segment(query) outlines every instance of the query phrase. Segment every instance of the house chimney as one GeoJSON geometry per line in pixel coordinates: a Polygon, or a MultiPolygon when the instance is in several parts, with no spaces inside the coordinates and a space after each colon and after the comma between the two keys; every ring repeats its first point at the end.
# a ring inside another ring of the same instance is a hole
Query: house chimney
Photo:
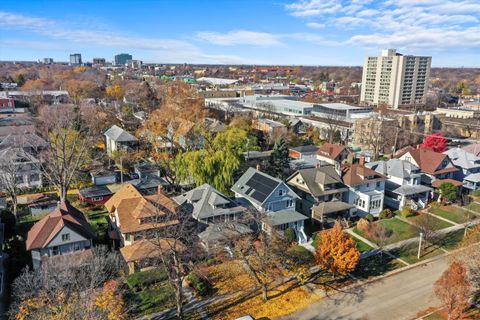
{"type": "Polygon", "coordinates": [[[261,171],[261,165],[259,164],[256,165],[256,170],[259,171],[261,171]]]}
{"type": "Polygon", "coordinates": [[[158,185],[157,190],[157,195],[162,195],[163,193],[163,187],[160,185],[158,185]]]}
{"type": "Polygon", "coordinates": [[[365,156],[361,155],[363,156],[360,156],[359,160],[359,164],[360,166],[364,166],[365,164],[365,156]]]}

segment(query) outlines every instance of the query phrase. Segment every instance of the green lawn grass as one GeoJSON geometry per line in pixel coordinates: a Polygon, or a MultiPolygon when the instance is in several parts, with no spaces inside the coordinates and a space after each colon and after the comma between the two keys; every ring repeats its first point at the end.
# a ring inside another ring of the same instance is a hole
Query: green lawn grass
{"type": "Polygon", "coordinates": [[[453,222],[461,224],[466,222],[474,218],[465,213],[467,212],[466,211],[460,208],[452,206],[446,206],[444,207],[435,207],[430,209],[430,211],[434,214],[442,217],[453,222]]]}
{"type": "Polygon", "coordinates": [[[475,212],[479,214],[480,216],[480,203],[472,202],[470,204],[465,207],[466,208],[475,212]]]}
{"type": "Polygon", "coordinates": [[[367,279],[367,278],[381,275],[385,273],[405,266],[404,264],[390,256],[384,253],[379,253],[364,259],[361,259],[355,271],[352,273],[355,277],[363,279],[367,279]]]}
{"type": "Polygon", "coordinates": [[[413,264],[420,261],[432,258],[445,252],[439,248],[439,245],[425,243],[421,251],[420,259],[417,259],[418,249],[418,241],[414,242],[401,248],[397,249],[393,252],[391,250],[391,253],[408,263],[413,264]]]}
{"type": "Polygon", "coordinates": [[[373,248],[366,243],[355,237],[352,237],[356,243],[357,247],[358,250],[362,253],[367,252],[373,249],[373,248]]]}
{"type": "MultiPolygon", "coordinates": [[[[384,219],[374,223],[380,224],[384,226],[388,229],[392,231],[392,235],[386,239],[384,245],[386,245],[418,236],[419,232],[417,228],[407,223],[396,218],[389,219],[384,219]]],[[[378,244],[378,241],[375,240],[356,228],[354,228],[354,232],[367,239],[373,242],[378,244]]]]}
{"type": "Polygon", "coordinates": [[[433,216],[429,215],[427,216],[417,215],[412,217],[406,218],[411,222],[416,225],[418,223],[422,223],[422,219],[425,219],[425,221],[428,221],[428,225],[429,225],[431,230],[434,231],[440,230],[446,228],[453,226],[453,224],[451,224],[443,220],[437,218],[433,216]]]}
{"type": "Polygon", "coordinates": [[[170,284],[166,281],[167,276],[164,270],[160,269],[151,269],[144,271],[135,273],[126,277],[125,282],[127,289],[125,296],[127,305],[133,315],[146,315],[164,310],[174,306],[174,292],[170,284]]]}
{"type": "Polygon", "coordinates": [[[464,229],[460,229],[452,232],[450,232],[442,237],[437,241],[436,242],[437,244],[442,246],[444,249],[448,250],[452,250],[456,249],[461,241],[463,240],[464,236],[464,229]]]}

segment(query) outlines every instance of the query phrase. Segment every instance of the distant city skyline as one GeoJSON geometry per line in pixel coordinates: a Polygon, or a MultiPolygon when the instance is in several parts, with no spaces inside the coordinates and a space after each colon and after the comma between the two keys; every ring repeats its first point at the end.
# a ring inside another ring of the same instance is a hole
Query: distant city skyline
{"type": "Polygon", "coordinates": [[[383,1],[361,0],[341,1],[337,0],[223,1],[138,1],[134,3],[126,1],[15,1],[5,0],[0,5],[0,60],[41,60],[45,58],[68,62],[70,54],[81,53],[83,63],[99,57],[111,62],[115,54],[128,53],[136,59],[149,63],[261,64],[272,65],[310,65],[361,66],[365,56],[376,55],[381,49],[394,48],[403,54],[432,56],[432,67],[480,67],[478,56],[480,45],[480,2],[472,0],[426,0],[421,2],[413,0],[387,0],[383,1]]]}

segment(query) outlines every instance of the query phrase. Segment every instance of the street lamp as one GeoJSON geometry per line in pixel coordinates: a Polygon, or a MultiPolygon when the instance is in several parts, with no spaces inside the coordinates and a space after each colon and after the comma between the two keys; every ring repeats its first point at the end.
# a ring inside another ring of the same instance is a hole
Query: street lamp
{"type": "Polygon", "coordinates": [[[418,261],[420,259],[421,251],[423,236],[424,236],[423,232],[420,232],[420,235],[419,244],[417,257],[418,261]]]}

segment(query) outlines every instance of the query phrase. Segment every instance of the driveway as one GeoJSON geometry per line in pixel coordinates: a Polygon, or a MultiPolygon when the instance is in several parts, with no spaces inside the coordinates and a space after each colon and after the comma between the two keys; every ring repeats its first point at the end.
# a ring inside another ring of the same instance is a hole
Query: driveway
{"type": "Polygon", "coordinates": [[[362,286],[352,289],[348,292],[335,294],[290,315],[280,318],[284,320],[348,320],[410,320],[416,318],[417,313],[430,307],[441,305],[433,293],[433,284],[448,266],[448,256],[431,262],[362,286]]]}

